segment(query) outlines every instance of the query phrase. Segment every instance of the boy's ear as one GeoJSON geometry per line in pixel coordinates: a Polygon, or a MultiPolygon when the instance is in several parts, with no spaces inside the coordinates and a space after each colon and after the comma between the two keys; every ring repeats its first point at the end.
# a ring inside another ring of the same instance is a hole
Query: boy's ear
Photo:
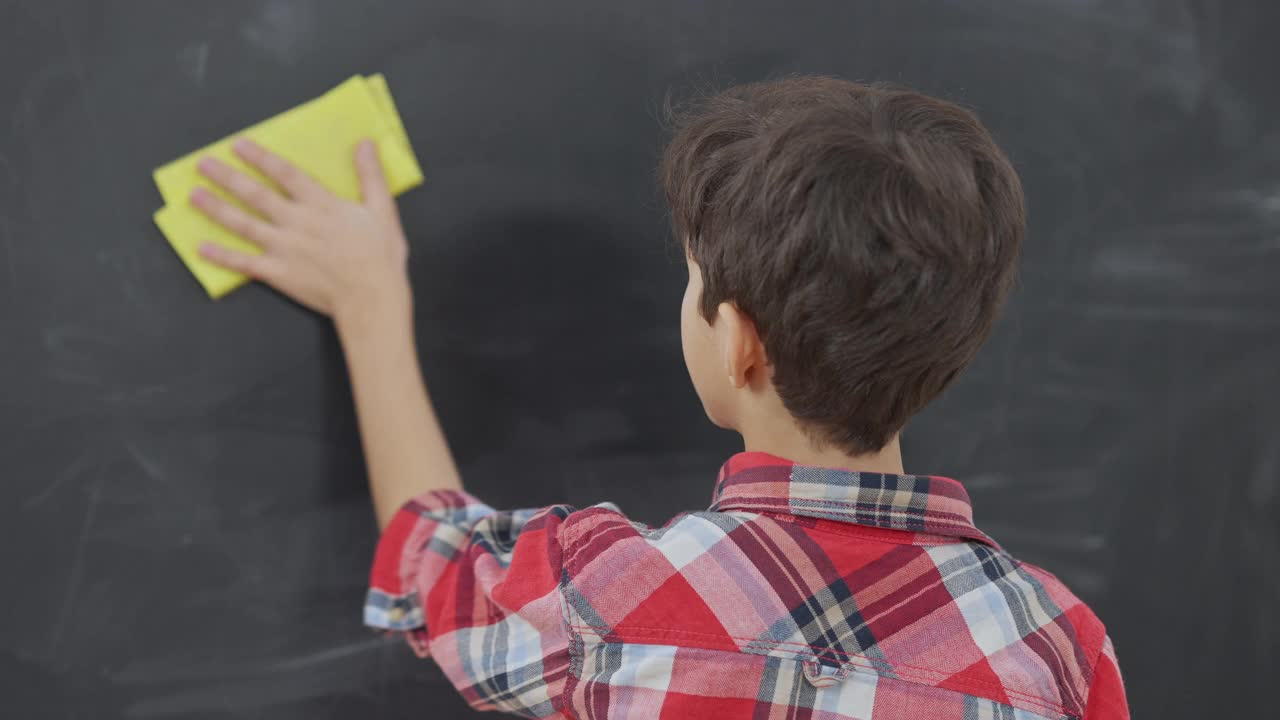
{"type": "Polygon", "coordinates": [[[732,303],[725,302],[718,305],[716,326],[720,340],[720,348],[723,360],[723,366],[731,384],[736,388],[743,389],[750,381],[752,371],[763,369],[767,363],[762,342],[751,319],[732,303]]]}

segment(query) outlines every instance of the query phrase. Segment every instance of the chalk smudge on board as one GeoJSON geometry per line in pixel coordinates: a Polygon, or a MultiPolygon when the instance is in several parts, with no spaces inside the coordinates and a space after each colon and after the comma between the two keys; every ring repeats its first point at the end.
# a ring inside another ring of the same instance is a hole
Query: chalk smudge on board
{"type": "Polygon", "coordinates": [[[95,519],[101,498],[104,479],[102,475],[98,474],[89,495],[89,503],[86,509],[79,534],[63,600],[49,645],[48,654],[52,657],[57,657],[58,649],[78,591],[83,572],[86,541],[95,519]]]}
{"type": "Polygon", "coordinates": [[[206,76],[210,49],[207,41],[183,48],[178,55],[178,59],[184,71],[199,85],[203,84],[206,76]]]}
{"type": "Polygon", "coordinates": [[[242,27],[241,35],[253,46],[272,55],[282,63],[293,64],[298,60],[302,51],[308,44],[308,38],[315,24],[310,5],[292,0],[272,0],[263,4],[260,16],[242,27]]]}
{"type": "Polygon", "coordinates": [[[112,677],[116,685],[150,685],[146,699],[132,705],[128,711],[128,717],[156,717],[197,713],[215,708],[219,710],[257,708],[360,687],[360,676],[350,672],[352,656],[404,649],[393,638],[373,636],[345,645],[291,656],[260,661],[247,659],[243,662],[198,667],[182,662],[180,670],[174,671],[175,664],[167,661],[133,665],[112,677]],[[154,689],[158,685],[172,685],[173,689],[167,692],[154,689]]]}

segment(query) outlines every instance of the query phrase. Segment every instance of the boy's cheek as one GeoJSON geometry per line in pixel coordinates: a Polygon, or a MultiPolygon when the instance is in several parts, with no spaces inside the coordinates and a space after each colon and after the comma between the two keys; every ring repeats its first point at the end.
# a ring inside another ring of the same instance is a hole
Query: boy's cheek
{"type": "Polygon", "coordinates": [[[680,310],[680,325],[682,352],[690,379],[706,414],[713,423],[721,427],[730,427],[720,406],[723,402],[719,392],[726,389],[722,370],[719,366],[713,333],[710,326],[701,315],[697,307],[701,292],[700,272],[691,262],[690,269],[690,279],[686,287],[680,310]]]}
{"type": "Polygon", "coordinates": [[[695,322],[685,321],[682,325],[682,346],[686,367],[691,381],[707,416],[715,424],[722,427],[727,427],[726,420],[722,416],[722,393],[728,387],[715,361],[716,356],[713,344],[707,334],[700,331],[695,322]]]}

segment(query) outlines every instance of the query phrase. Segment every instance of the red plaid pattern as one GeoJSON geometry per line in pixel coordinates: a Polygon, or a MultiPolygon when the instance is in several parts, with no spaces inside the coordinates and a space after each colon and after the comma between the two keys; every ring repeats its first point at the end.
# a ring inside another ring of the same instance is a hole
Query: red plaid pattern
{"type": "Polygon", "coordinates": [[[465,493],[437,490],[408,503],[389,524],[377,550],[364,617],[370,626],[405,632],[419,654],[431,655],[472,706],[535,717],[610,718],[806,718],[811,720],[1128,718],[1128,711],[1113,647],[1097,617],[1051,574],[1013,559],[973,525],[969,498],[958,481],[937,477],[875,474],[802,466],[762,453],[741,453],[723,465],[709,511],[681,514],[658,529],[632,521],[611,505],[497,512],[465,493]]]}

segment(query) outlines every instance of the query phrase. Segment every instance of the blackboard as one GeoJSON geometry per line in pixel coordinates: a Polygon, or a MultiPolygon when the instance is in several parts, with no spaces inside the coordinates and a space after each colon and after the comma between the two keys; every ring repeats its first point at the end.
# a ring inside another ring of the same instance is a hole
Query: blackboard
{"type": "Polygon", "coordinates": [[[471,489],[496,506],[611,500],[649,523],[707,503],[715,470],[736,442],[704,421],[681,362],[676,315],[684,277],[654,181],[665,95],[803,71],[905,83],[977,108],[1024,175],[1032,221],[1019,285],[993,339],[961,382],[910,426],[904,440],[908,470],[959,477],[973,493],[979,524],[1024,558],[1053,570],[1097,609],[1114,635],[1136,713],[1161,718],[1257,716],[1280,669],[1280,392],[1280,101],[1275,3],[1053,0],[941,2],[352,2],[340,0],[193,3],[6,0],[0,7],[0,562],[0,705],[18,718],[470,717],[433,665],[360,627],[360,601],[375,535],[341,355],[328,325],[258,286],[210,303],[149,221],[160,201],[148,174],[154,166],[309,98],[356,73],[385,72],[429,179],[400,202],[410,237],[423,368],[471,489]]]}

